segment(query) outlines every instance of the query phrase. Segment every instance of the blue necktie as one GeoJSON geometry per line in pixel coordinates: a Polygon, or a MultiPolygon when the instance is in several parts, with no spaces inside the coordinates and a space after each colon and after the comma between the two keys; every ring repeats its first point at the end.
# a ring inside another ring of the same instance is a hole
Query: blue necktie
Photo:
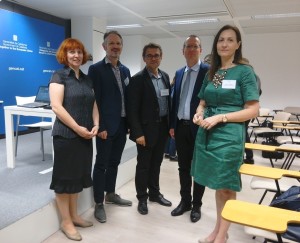
{"type": "Polygon", "coordinates": [[[183,86],[182,91],[180,96],[180,100],[178,112],[178,116],[179,120],[182,119],[184,119],[184,110],[187,97],[189,89],[190,83],[190,81],[192,69],[189,69],[187,72],[186,78],[184,83],[183,86]]]}

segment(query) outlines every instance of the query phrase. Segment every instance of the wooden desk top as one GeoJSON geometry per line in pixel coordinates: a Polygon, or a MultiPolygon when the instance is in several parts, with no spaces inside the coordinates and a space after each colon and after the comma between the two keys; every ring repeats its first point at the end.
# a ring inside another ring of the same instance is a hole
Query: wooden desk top
{"type": "Polygon", "coordinates": [[[225,205],[222,212],[222,217],[227,220],[236,223],[265,230],[277,233],[284,233],[287,229],[287,223],[300,223],[300,212],[297,212],[268,206],[245,202],[237,200],[228,200],[225,205]]]}
{"type": "Polygon", "coordinates": [[[287,126],[279,125],[273,125],[273,128],[285,129],[294,130],[300,130],[300,126],[293,126],[285,125],[287,126]]]}
{"type": "Polygon", "coordinates": [[[277,147],[279,146],[265,145],[261,144],[245,143],[245,148],[247,149],[258,150],[271,152],[275,152],[277,147]]]}
{"type": "Polygon", "coordinates": [[[298,144],[283,144],[283,145],[276,147],[276,151],[290,152],[293,153],[300,153],[300,145],[298,144]]]}
{"type": "Polygon", "coordinates": [[[270,120],[270,122],[275,123],[290,124],[300,124],[300,121],[288,121],[274,120],[270,120]]]}
{"type": "Polygon", "coordinates": [[[283,177],[300,178],[300,172],[298,171],[289,170],[276,168],[263,166],[247,164],[242,164],[242,165],[239,170],[240,173],[243,174],[248,175],[255,176],[272,179],[276,179],[277,180],[283,177]]]}
{"type": "Polygon", "coordinates": [[[245,143],[245,147],[246,149],[259,150],[263,151],[272,152],[280,151],[287,152],[300,153],[300,146],[297,144],[290,144],[278,146],[269,145],[257,144],[249,143],[245,143]]]}

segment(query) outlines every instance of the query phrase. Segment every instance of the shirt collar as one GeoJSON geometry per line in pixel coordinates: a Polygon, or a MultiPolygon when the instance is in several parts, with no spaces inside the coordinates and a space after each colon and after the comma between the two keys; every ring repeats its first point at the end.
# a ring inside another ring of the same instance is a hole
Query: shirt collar
{"type": "MultiPolygon", "coordinates": [[[[73,75],[75,76],[75,71],[71,68],[69,66],[65,66],[65,71],[68,76],[73,75]]],[[[80,78],[83,74],[84,73],[80,70],[82,69],[79,69],[79,76],[80,78]]]]}
{"type": "Polygon", "coordinates": [[[161,74],[159,70],[158,71],[158,77],[155,76],[150,70],[146,68],[148,73],[150,77],[150,78],[154,78],[157,79],[161,78],[162,75],[161,74]]]}
{"type": "Polygon", "coordinates": [[[187,66],[186,67],[184,72],[186,72],[190,69],[194,71],[196,72],[200,69],[201,61],[200,59],[198,62],[199,63],[197,63],[193,66],[190,68],[187,66]]]}
{"type": "MultiPolygon", "coordinates": [[[[112,63],[106,55],[105,57],[105,63],[107,64],[111,64],[112,63]]],[[[119,59],[117,65],[119,67],[121,63],[120,63],[119,59]]]]}

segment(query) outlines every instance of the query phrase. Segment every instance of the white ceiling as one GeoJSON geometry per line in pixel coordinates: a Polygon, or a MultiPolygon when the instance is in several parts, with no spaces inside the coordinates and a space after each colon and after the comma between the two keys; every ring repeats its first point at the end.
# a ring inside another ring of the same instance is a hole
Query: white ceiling
{"type": "Polygon", "coordinates": [[[191,34],[196,34],[200,36],[210,36],[215,34],[222,25],[229,24],[233,24],[240,28],[242,34],[280,33],[287,32],[300,32],[300,17],[294,17],[274,19],[254,20],[250,16],[266,14],[300,13],[300,0],[184,0],[186,1],[178,0],[47,0],[13,0],[12,2],[45,12],[61,18],[70,19],[74,16],[92,16],[101,19],[106,19],[107,25],[132,24],[143,24],[142,28],[122,29],[117,30],[123,35],[144,35],[151,39],[159,38],[178,37],[185,37],[191,34]],[[169,26],[165,21],[205,18],[207,17],[218,17],[221,22],[215,23],[196,24],[169,26]]]}

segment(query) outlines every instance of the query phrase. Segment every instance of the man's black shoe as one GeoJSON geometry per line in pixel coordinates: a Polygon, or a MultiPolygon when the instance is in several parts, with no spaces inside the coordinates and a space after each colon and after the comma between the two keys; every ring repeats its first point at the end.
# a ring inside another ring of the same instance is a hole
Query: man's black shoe
{"type": "Polygon", "coordinates": [[[251,158],[247,158],[242,161],[246,164],[254,164],[254,160],[251,158]]]}
{"type": "Polygon", "coordinates": [[[201,213],[200,208],[194,208],[193,206],[190,216],[191,222],[195,222],[199,221],[201,217],[201,213]]]}
{"type": "Polygon", "coordinates": [[[138,209],[137,207],[139,213],[143,215],[144,215],[148,214],[148,210],[147,203],[146,201],[139,201],[138,205],[138,209]]]}
{"type": "Polygon", "coordinates": [[[169,200],[165,199],[162,194],[159,194],[157,197],[153,198],[151,198],[150,196],[149,201],[154,202],[156,202],[160,204],[161,205],[170,207],[172,204],[169,200]]]}
{"type": "Polygon", "coordinates": [[[180,203],[171,213],[172,216],[178,216],[183,214],[183,213],[191,210],[191,203],[187,204],[181,201],[180,203]]]}

